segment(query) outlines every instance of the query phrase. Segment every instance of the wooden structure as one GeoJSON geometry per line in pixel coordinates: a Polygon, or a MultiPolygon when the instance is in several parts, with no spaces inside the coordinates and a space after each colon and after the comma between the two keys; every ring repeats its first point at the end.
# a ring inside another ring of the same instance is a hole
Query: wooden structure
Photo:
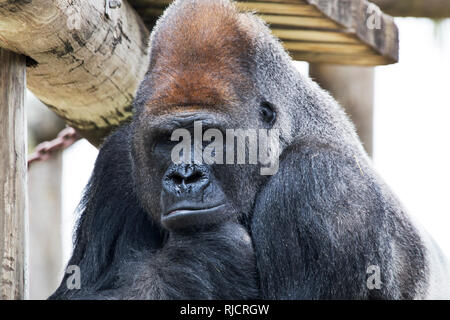
{"type": "Polygon", "coordinates": [[[69,124],[77,129],[98,146],[101,139],[109,130],[128,118],[131,113],[131,105],[136,89],[146,70],[147,60],[147,46],[149,33],[138,15],[126,2],[119,8],[112,10],[106,15],[105,0],[82,1],[78,0],[18,1],[0,0],[0,46],[27,56],[27,86],[35,95],[69,124]]]}
{"type": "MultiPolygon", "coordinates": [[[[166,0],[131,0],[114,9],[104,7],[109,0],[94,0],[87,2],[77,0],[19,1],[0,0],[0,46],[27,56],[27,87],[41,100],[94,144],[98,146],[109,131],[130,116],[133,97],[147,67],[147,42],[149,33],[155,21],[170,1],[166,0]]],[[[282,39],[295,59],[308,61],[344,64],[377,65],[396,62],[398,55],[398,33],[392,18],[381,13],[365,0],[326,1],[312,0],[239,1],[238,6],[244,10],[255,10],[272,25],[273,32],[282,39]]]]}
{"type": "Polygon", "coordinates": [[[0,155],[0,276],[0,299],[21,299],[25,297],[25,255],[26,201],[26,145],[25,136],[26,128],[24,106],[25,78],[25,57],[0,48],[0,155]]]}
{"type": "Polygon", "coordinates": [[[450,1],[446,0],[372,0],[372,2],[380,6],[383,11],[393,16],[410,17],[425,17],[437,19],[447,18],[450,17],[450,1]]]}
{"type": "MultiPolygon", "coordinates": [[[[270,24],[274,34],[282,40],[284,45],[290,52],[294,59],[306,61],[356,65],[380,65],[393,63],[398,60],[398,32],[392,18],[384,14],[374,5],[366,1],[348,1],[331,0],[327,1],[313,0],[290,0],[268,1],[237,1],[239,9],[257,12],[260,17],[270,24]]],[[[143,18],[147,26],[151,27],[171,0],[129,0],[143,18]]]]}
{"type": "MultiPolygon", "coordinates": [[[[166,0],[136,0],[122,1],[102,0],[52,0],[20,1],[0,0],[0,49],[0,88],[0,124],[3,159],[0,163],[0,188],[4,196],[0,201],[0,294],[3,299],[25,298],[24,261],[26,184],[25,175],[26,171],[23,108],[25,61],[28,88],[52,110],[98,147],[111,130],[131,116],[131,106],[136,90],[146,71],[148,62],[147,49],[149,33],[158,17],[170,2],[166,0]]],[[[393,63],[398,60],[398,31],[392,19],[366,0],[262,0],[236,2],[240,9],[256,11],[270,24],[275,35],[279,37],[295,59],[318,63],[329,63],[365,66],[372,66],[393,63]]]]}

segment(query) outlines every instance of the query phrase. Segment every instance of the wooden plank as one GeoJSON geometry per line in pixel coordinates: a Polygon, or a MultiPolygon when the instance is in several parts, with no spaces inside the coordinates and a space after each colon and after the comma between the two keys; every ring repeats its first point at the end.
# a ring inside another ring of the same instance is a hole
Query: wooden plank
{"type": "Polygon", "coordinates": [[[118,9],[112,9],[108,17],[105,13],[105,0],[94,0],[85,2],[60,0],[36,1],[18,1],[0,0],[0,46],[28,56],[27,79],[28,87],[31,91],[69,124],[88,136],[95,144],[99,145],[101,136],[131,116],[131,105],[136,90],[146,71],[148,63],[147,48],[149,33],[140,18],[126,1],[118,9]]]}
{"type": "MultiPolygon", "coordinates": [[[[151,6],[159,6],[164,7],[169,5],[174,0],[130,0],[128,1],[133,7],[138,8],[147,8],[151,6]]],[[[308,4],[303,0],[248,0],[244,2],[247,2],[268,3],[276,3],[297,4],[308,4]]]]}
{"type": "Polygon", "coordinates": [[[272,30],[273,34],[283,40],[293,40],[312,41],[323,42],[340,43],[357,44],[361,42],[353,36],[354,35],[341,32],[325,31],[311,30],[307,30],[277,29],[273,28],[272,30]]]}
{"type": "Polygon", "coordinates": [[[271,14],[293,15],[300,16],[316,17],[320,17],[323,15],[317,9],[307,4],[299,3],[300,4],[291,3],[293,4],[281,3],[252,2],[236,2],[237,7],[241,10],[246,11],[250,11],[254,10],[260,13],[271,14]]]}
{"type": "Polygon", "coordinates": [[[300,41],[284,41],[283,44],[285,48],[289,51],[299,51],[320,53],[337,54],[367,55],[375,54],[373,49],[363,44],[355,44],[327,43],[316,42],[300,41]]]}
{"type": "MultiPolygon", "coordinates": [[[[342,29],[339,25],[329,19],[321,17],[288,16],[284,15],[279,15],[257,14],[257,15],[269,24],[272,25],[290,27],[301,27],[315,29],[338,30],[342,29]]],[[[158,17],[162,15],[165,9],[155,8],[142,8],[139,12],[145,17],[145,21],[156,21],[158,17]]]]}
{"type": "Polygon", "coordinates": [[[273,25],[291,27],[302,27],[320,29],[329,29],[338,30],[342,28],[339,25],[329,19],[320,17],[307,17],[295,16],[277,15],[259,14],[257,15],[268,23],[268,24],[273,25]]]}
{"type": "MultiPolygon", "coordinates": [[[[354,54],[359,54],[364,50],[364,58],[358,57],[356,64],[367,63],[371,64],[375,63],[388,64],[398,62],[398,31],[392,18],[384,14],[366,0],[347,0],[343,1],[335,0],[324,1],[318,0],[270,0],[250,1],[237,1],[237,6],[244,11],[250,10],[255,12],[264,20],[271,25],[275,35],[286,41],[316,42],[325,44],[314,46],[310,45],[298,51],[313,50],[309,53],[302,54],[290,52],[298,58],[311,57],[313,62],[325,58],[324,51],[328,52],[327,56],[332,55],[332,50],[337,48],[335,43],[347,43],[352,45],[346,49],[338,47],[337,55],[330,60],[334,63],[340,63],[338,59],[343,58],[342,64],[348,64],[351,60],[346,53],[353,49],[357,50],[354,54]],[[379,26],[371,27],[368,23],[375,13],[379,26]],[[326,43],[330,43],[329,50],[325,49],[326,43]],[[366,51],[365,46],[374,49],[366,51]],[[361,44],[361,47],[355,47],[354,44],[361,44]],[[379,56],[370,59],[370,55],[379,56]],[[346,55],[340,56],[343,51],[346,55]]],[[[158,15],[162,14],[164,6],[170,4],[170,0],[129,0],[149,24],[154,24],[158,15]]]]}
{"type": "Polygon", "coordinates": [[[26,192],[26,127],[24,107],[25,77],[25,57],[0,48],[0,135],[1,139],[0,148],[0,266],[0,300],[22,299],[25,297],[25,256],[26,192]]]}
{"type": "MultiPolygon", "coordinates": [[[[322,15],[317,9],[306,3],[298,0],[284,1],[278,1],[275,0],[271,1],[240,1],[235,3],[242,11],[256,11],[262,13],[292,15],[320,17],[322,15]]],[[[129,2],[138,10],[139,14],[145,13],[145,15],[151,13],[150,9],[162,9],[169,5],[172,1],[168,0],[130,0],[129,2]]]]}
{"type": "Polygon", "coordinates": [[[379,55],[367,54],[368,55],[343,54],[325,53],[305,51],[292,51],[290,53],[293,59],[301,61],[305,61],[317,63],[340,64],[344,65],[367,66],[371,66],[384,65],[392,63],[384,57],[379,55]]]}

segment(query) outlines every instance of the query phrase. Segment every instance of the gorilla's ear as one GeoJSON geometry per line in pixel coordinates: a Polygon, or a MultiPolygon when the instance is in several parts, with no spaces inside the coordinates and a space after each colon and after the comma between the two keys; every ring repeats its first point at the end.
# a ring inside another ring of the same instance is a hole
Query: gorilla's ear
{"type": "Polygon", "coordinates": [[[258,195],[253,215],[251,231],[254,245],[263,298],[276,299],[293,299],[344,298],[367,295],[366,274],[367,263],[382,263],[376,249],[379,244],[372,229],[383,224],[383,210],[375,208],[381,205],[378,191],[370,177],[370,170],[352,154],[347,154],[341,150],[336,150],[329,146],[311,143],[307,144],[296,143],[284,150],[280,157],[280,167],[278,173],[271,177],[258,195]]]}
{"type": "Polygon", "coordinates": [[[129,152],[130,129],[128,125],[120,128],[109,137],[100,150],[93,173],[85,190],[83,198],[79,206],[81,214],[77,227],[74,250],[68,265],[75,265],[80,268],[81,276],[81,290],[68,290],[66,283],[66,278],[71,275],[66,274],[59,288],[50,298],[69,298],[73,293],[86,295],[94,292],[106,284],[114,283],[112,278],[115,274],[116,260],[120,257],[124,258],[135,250],[149,249],[156,248],[160,243],[160,232],[159,227],[152,223],[139,204],[133,183],[131,171],[131,160],[129,152]]]}

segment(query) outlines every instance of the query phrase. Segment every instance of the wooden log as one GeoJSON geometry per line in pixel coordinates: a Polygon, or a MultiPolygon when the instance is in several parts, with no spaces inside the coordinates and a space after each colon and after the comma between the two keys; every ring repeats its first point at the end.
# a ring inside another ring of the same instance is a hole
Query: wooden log
{"type": "Polygon", "coordinates": [[[1,139],[0,148],[0,266],[0,299],[23,299],[25,295],[25,237],[26,215],[26,140],[25,136],[26,128],[24,107],[25,77],[25,57],[0,48],[0,135],[1,139]]]}
{"type": "Polygon", "coordinates": [[[0,46],[28,56],[27,63],[27,78],[28,88],[42,101],[72,126],[88,137],[94,144],[98,145],[102,136],[131,116],[131,105],[135,92],[147,69],[147,49],[149,33],[140,18],[126,1],[120,8],[110,9],[110,15],[105,14],[105,0],[84,1],[80,0],[52,0],[18,1],[0,0],[0,46]]]}
{"type": "Polygon", "coordinates": [[[450,17],[450,0],[372,0],[370,1],[380,6],[383,11],[389,14],[394,16],[409,17],[425,17],[438,19],[442,18],[446,18],[450,17]]]}

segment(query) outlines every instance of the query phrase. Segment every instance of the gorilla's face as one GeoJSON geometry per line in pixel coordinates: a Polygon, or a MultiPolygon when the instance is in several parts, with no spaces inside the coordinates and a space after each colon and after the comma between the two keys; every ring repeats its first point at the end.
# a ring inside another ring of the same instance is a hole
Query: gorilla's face
{"type": "Polygon", "coordinates": [[[270,129],[276,120],[276,113],[272,105],[264,101],[258,103],[256,97],[247,104],[240,104],[238,107],[194,104],[190,105],[154,106],[144,109],[140,115],[135,117],[133,150],[134,168],[134,175],[141,203],[148,212],[167,229],[172,230],[213,225],[229,219],[239,219],[248,217],[251,212],[257,193],[265,179],[260,173],[260,163],[249,164],[249,151],[252,142],[246,139],[245,164],[237,164],[238,139],[227,134],[228,129],[242,129],[246,132],[252,131],[246,129],[270,129]],[[213,163],[204,158],[199,161],[195,159],[198,149],[203,157],[207,155],[218,156],[213,163]],[[183,137],[178,141],[172,141],[177,129],[183,129],[189,139],[183,137]],[[174,154],[180,155],[182,159],[186,150],[190,151],[189,161],[175,161],[174,154]],[[181,142],[190,147],[173,153],[181,142]],[[231,151],[233,162],[226,164],[231,151]],[[206,138],[210,132],[214,133],[213,137],[206,138]],[[234,150],[226,149],[232,143],[234,150]],[[207,147],[214,141],[214,147],[207,147]],[[216,136],[222,136],[222,141],[216,136]]]}
{"type": "MultiPolygon", "coordinates": [[[[242,15],[228,2],[217,1],[209,3],[200,11],[183,8],[183,19],[162,19],[152,33],[148,73],[142,82],[135,101],[133,149],[134,178],[142,206],[165,227],[171,229],[214,224],[230,218],[246,218],[251,213],[257,193],[265,179],[260,170],[262,161],[239,161],[237,146],[232,153],[223,146],[235,143],[226,138],[226,130],[255,130],[260,143],[258,130],[271,128],[276,124],[277,106],[272,105],[264,90],[258,87],[256,67],[254,40],[257,36],[255,19],[242,15]],[[181,164],[173,162],[172,151],[179,141],[170,141],[174,131],[182,128],[190,132],[191,144],[206,145],[217,141],[215,136],[204,143],[201,136],[211,128],[222,134],[223,143],[218,143],[213,153],[223,153],[223,164],[206,162],[181,164]],[[195,136],[195,121],[201,122],[202,127],[195,136]],[[229,157],[233,160],[225,161],[229,157]]],[[[248,141],[247,148],[253,148],[260,155],[259,145],[248,141]]],[[[167,17],[179,9],[173,7],[166,12],[167,17]]],[[[178,6],[184,7],[185,2],[179,2],[178,6]]]]}

